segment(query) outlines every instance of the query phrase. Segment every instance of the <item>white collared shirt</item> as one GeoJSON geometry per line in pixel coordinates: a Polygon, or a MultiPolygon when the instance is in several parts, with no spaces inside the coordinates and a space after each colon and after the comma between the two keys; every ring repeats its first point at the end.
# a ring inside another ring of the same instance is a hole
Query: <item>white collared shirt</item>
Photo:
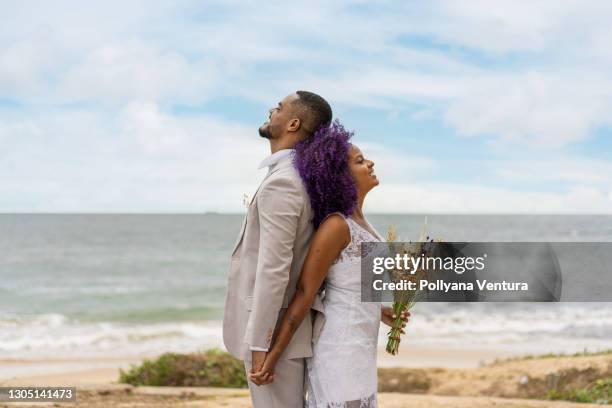
{"type": "Polygon", "coordinates": [[[267,157],[261,162],[258,168],[259,169],[265,168],[267,166],[269,169],[278,162],[285,157],[289,156],[294,149],[281,149],[267,157]]]}

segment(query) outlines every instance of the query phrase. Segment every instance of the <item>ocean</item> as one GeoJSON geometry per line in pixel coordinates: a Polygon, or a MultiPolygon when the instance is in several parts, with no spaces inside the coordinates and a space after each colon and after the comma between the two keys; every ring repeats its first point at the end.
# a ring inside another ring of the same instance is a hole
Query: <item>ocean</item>
{"type": "MultiPolygon", "coordinates": [[[[202,214],[194,215],[38,214],[0,214],[0,358],[76,357],[81,356],[149,356],[168,351],[186,352],[222,346],[221,327],[228,261],[243,215],[202,214]]],[[[571,352],[612,348],[612,303],[533,303],[505,304],[423,303],[417,305],[403,342],[429,346],[486,347],[529,352],[571,352]]],[[[431,236],[451,241],[612,241],[612,216],[571,215],[427,215],[431,236]]],[[[374,214],[367,218],[384,235],[389,224],[395,224],[401,239],[412,240],[418,236],[425,215],[374,214]]],[[[386,330],[381,329],[380,342],[384,342],[386,330]]]]}

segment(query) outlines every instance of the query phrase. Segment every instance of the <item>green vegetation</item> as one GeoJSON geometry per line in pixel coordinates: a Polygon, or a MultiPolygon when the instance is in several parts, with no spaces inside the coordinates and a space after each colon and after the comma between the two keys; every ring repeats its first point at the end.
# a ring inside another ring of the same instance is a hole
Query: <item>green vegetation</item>
{"type": "Polygon", "coordinates": [[[599,379],[585,388],[574,388],[563,391],[553,390],[548,393],[548,399],[555,400],[564,400],[587,403],[612,404],[612,377],[605,378],[599,379]]]}
{"type": "Polygon", "coordinates": [[[512,361],[516,361],[536,359],[549,358],[572,357],[594,356],[607,355],[612,354],[612,349],[603,350],[599,351],[588,351],[585,349],[584,351],[569,354],[565,353],[549,353],[538,355],[531,355],[531,354],[520,356],[501,359],[496,359],[488,365],[492,365],[512,361]]]}
{"type": "Polygon", "coordinates": [[[120,370],[120,377],[119,382],[135,385],[166,386],[193,386],[214,387],[247,388],[247,382],[243,362],[225,352],[218,349],[213,349],[202,352],[189,354],[166,353],[160,356],[155,360],[146,360],[140,365],[132,365],[128,371],[120,370]]]}
{"type": "MultiPolygon", "coordinates": [[[[545,375],[531,376],[526,372],[526,381],[514,384],[508,382],[507,378],[492,378],[491,374],[500,370],[483,367],[476,369],[454,369],[432,368],[423,369],[387,368],[379,368],[379,392],[405,392],[427,394],[436,394],[436,384],[446,384],[450,381],[469,382],[473,384],[480,381],[492,384],[489,388],[483,387],[474,395],[481,395],[518,398],[531,398],[605,404],[612,404],[612,372],[610,367],[603,369],[594,367],[568,368],[545,375]],[[505,387],[499,387],[500,381],[504,381],[505,387]]],[[[120,371],[120,382],[134,385],[169,386],[188,386],[246,388],[247,384],[243,362],[218,348],[197,353],[188,354],[166,353],[153,360],[145,360],[139,365],[132,365],[128,371],[120,371]]],[[[596,352],[584,352],[567,355],[551,354],[540,356],[529,356],[511,360],[525,360],[539,358],[573,357],[607,355],[612,354],[612,350],[596,352]]],[[[445,394],[453,396],[453,392],[446,389],[445,394]]]]}

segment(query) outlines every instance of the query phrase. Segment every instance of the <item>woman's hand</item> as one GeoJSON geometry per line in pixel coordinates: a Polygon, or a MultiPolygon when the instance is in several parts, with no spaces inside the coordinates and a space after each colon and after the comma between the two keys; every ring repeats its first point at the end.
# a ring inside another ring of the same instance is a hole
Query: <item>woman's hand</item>
{"type": "Polygon", "coordinates": [[[274,372],[275,368],[278,358],[276,358],[274,353],[269,353],[266,358],[260,370],[256,372],[249,373],[249,379],[258,386],[263,385],[269,384],[273,382],[275,378],[275,374],[274,372]]]}
{"type": "MultiPolygon", "coordinates": [[[[394,321],[397,317],[391,307],[387,307],[381,306],[381,321],[388,326],[393,327],[394,321]]],[[[401,334],[405,334],[404,328],[405,328],[407,323],[410,319],[411,315],[409,311],[403,311],[401,314],[401,320],[403,320],[401,334]]]]}

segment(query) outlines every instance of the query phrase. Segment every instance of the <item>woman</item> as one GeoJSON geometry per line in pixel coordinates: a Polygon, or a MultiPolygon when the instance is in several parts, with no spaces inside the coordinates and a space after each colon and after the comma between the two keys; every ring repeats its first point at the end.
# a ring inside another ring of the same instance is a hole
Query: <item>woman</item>
{"type": "MultiPolygon", "coordinates": [[[[328,128],[322,129],[309,139],[301,142],[295,147],[295,164],[309,194],[314,215],[313,222],[316,231],[303,266],[295,295],[284,317],[273,345],[260,371],[249,376],[255,384],[271,383],[274,378],[274,366],[289,343],[294,332],[307,314],[321,285],[325,280],[325,323],[313,348],[313,357],[307,360],[308,376],[308,404],[309,408],[355,406],[373,408],[377,406],[376,396],[377,382],[376,357],[379,326],[381,320],[391,326],[395,317],[391,308],[382,308],[380,303],[361,303],[360,242],[384,240],[364,217],[362,210],[365,197],[370,190],[379,184],[372,161],[365,159],[360,149],[348,142],[352,135],[337,120],[328,128]]],[[[402,315],[405,328],[409,313],[402,315]]]]}

